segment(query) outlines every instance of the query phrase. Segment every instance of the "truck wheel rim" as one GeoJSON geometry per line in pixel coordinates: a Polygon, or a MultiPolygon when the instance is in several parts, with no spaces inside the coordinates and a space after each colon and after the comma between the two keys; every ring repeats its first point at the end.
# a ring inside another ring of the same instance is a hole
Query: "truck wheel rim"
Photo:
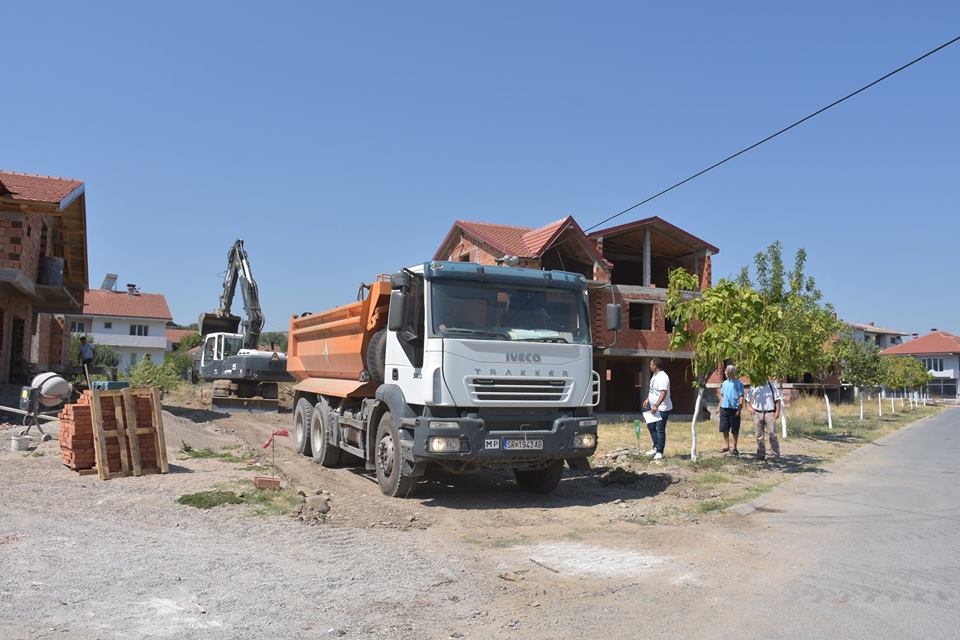
{"type": "Polygon", "coordinates": [[[303,422],[303,418],[298,415],[295,424],[295,439],[298,446],[304,441],[305,430],[306,428],[303,422]]]}
{"type": "Polygon", "coordinates": [[[385,434],[380,440],[378,448],[378,461],[385,477],[391,477],[393,472],[394,460],[394,443],[391,434],[385,434]]]}

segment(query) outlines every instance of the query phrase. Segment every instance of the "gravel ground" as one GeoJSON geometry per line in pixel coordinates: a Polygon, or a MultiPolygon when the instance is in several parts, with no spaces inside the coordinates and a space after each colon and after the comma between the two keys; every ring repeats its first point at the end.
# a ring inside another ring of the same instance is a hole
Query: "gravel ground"
{"type": "MultiPolygon", "coordinates": [[[[201,510],[176,504],[178,496],[251,475],[216,460],[176,460],[171,474],[97,481],[96,476],[80,477],[58,463],[56,441],[42,444],[43,457],[0,451],[0,629],[1,638],[174,638],[327,637],[339,629],[360,638],[433,637],[439,619],[446,625],[470,615],[469,599],[476,596],[476,583],[468,578],[472,560],[436,552],[426,532],[420,530],[362,529],[335,526],[306,526],[287,517],[255,517],[245,505],[201,510]],[[451,585],[468,585],[472,594],[451,597],[451,585]],[[433,584],[445,588],[442,598],[433,584]]],[[[167,416],[168,433],[179,444],[177,419],[167,416]]],[[[213,447],[228,439],[206,436],[193,439],[213,447]]]]}

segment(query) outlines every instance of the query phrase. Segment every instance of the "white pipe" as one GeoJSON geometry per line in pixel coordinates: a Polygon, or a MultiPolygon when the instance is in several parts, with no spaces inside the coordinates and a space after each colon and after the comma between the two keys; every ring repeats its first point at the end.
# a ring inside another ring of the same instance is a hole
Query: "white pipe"
{"type": "Polygon", "coordinates": [[[828,395],[825,392],[824,399],[826,403],[827,414],[828,424],[828,428],[832,430],[833,426],[832,419],[832,414],[831,407],[828,395]]]}
{"type": "Polygon", "coordinates": [[[701,386],[698,390],[697,397],[696,397],[694,414],[691,423],[691,461],[696,461],[698,457],[697,454],[697,438],[696,425],[700,410],[703,394],[703,387],[701,386]]]}

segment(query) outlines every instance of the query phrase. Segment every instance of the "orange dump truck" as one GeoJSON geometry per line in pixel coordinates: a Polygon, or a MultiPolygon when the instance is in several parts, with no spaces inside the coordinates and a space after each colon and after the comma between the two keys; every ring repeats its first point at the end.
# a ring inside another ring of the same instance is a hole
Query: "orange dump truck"
{"type": "MultiPolygon", "coordinates": [[[[433,465],[459,474],[497,468],[512,470],[519,486],[532,491],[549,492],[560,482],[564,462],[581,463],[596,450],[597,419],[591,413],[599,398],[599,378],[592,368],[592,351],[585,279],[578,274],[447,262],[430,262],[399,271],[363,287],[361,301],[327,310],[291,318],[286,368],[295,379],[294,441],[296,449],[325,467],[353,461],[375,470],[382,492],[392,496],[410,496],[423,473],[433,465]]],[[[620,310],[613,304],[608,311],[608,327],[619,330],[620,310]]]]}

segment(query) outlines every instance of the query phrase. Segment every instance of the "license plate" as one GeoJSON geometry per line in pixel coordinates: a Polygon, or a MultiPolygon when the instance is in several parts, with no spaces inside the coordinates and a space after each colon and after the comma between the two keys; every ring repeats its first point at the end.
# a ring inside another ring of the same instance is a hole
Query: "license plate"
{"type": "Polygon", "coordinates": [[[515,439],[516,440],[506,439],[503,443],[503,450],[543,450],[543,439],[527,439],[523,440],[515,439]]]}

